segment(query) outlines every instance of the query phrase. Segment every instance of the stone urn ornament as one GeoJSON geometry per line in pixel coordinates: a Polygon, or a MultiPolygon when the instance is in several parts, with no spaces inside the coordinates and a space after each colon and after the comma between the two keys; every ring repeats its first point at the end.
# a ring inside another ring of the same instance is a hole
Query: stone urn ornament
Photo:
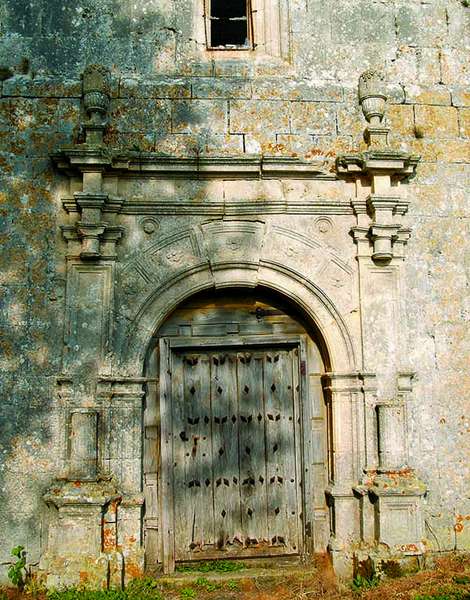
{"type": "Polygon", "coordinates": [[[374,147],[388,145],[388,128],[384,127],[382,123],[384,116],[387,97],[384,92],[385,84],[385,78],[382,72],[373,69],[369,69],[360,75],[358,88],[359,98],[363,113],[369,125],[365,133],[366,140],[369,145],[374,147]]]}
{"type": "Polygon", "coordinates": [[[372,125],[380,125],[384,116],[385,108],[387,97],[383,91],[385,84],[385,79],[383,74],[376,70],[368,70],[361,74],[359,78],[359,101],[361,105],[363,113],[367,121],[372,125]]]}
{"type": "Polygon", "coordinates": [[[83,73],[83,102],[89,121],[85,126],[87,139],[87,143],[101,143],[106,119],[110,104],[110,71],[105,67],[98,64],[92,64],[87,66],[83,73]]]}

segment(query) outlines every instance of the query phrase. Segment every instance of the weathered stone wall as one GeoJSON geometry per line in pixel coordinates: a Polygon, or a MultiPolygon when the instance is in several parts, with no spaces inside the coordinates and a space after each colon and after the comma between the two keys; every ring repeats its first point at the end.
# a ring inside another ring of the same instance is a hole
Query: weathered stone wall
{"type": "Polygon", "coordinates": [[[46,508],[41,496],[62,468],[60,451],[63,443],[56,407],[56,377],[61,371],[66,250],[58,225],[65,222],[61,200],[65,193],[65,179],[53,167],[49,155],[61,145],[82,140],[80,74],[87,63],[104,63],[112,69],[111,118],[105,142],[129,150],[156,151],[184,156],[262,153],[317,158],[331,168],[338,153],[363,148],[364,121],[357,100],[357,75],[370,66],[384,67],[389,85],[388,117],[392,128],[392,146],[423,156],[415,177],[409,185],[411,235],[406,266],[407,306],[411,367],[418,373],[411,406],[409,445],[412,465],[429,487],[426,503],[427,535],[432,546],[439,550],[470,547],[469,465],[468,292],[468,164],[470,160],[470,107],[468,54],[464,45],[468,35],[468,9],[458,0],[373,2],[367,1],[294,0],[290,1],[289,62],[263,53],[261,48],[254,56],[207,55],[197,38],[196,11],[187,0],[156,0],[140,3],[94,0],[66,3],[48,0],[0,0],[0,63],[3,69],[0,104],[1,222],[2,398],[0,416],[0,519],[2,534],[0,563],[7,563],[10,546],[25,544],[30,562],[37,562],[43,541],[46,508]]]}

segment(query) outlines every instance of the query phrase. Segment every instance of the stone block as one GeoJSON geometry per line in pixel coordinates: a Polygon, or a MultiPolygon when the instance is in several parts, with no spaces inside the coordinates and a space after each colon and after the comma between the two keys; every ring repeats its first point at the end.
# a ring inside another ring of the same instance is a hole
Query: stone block
{"type": "Polygon", "coordinates": [[[248,81],[230,78],[199,78],[192,83],[192,97],[195,98],[243,98],[250,99],[252,94],[251,89],[251,83],[248,81]]]}
{"type": "Polygon", "coordinates": [[[444,44],[447,37],[447,17],[445,7],[441,4],[437,3],[424,5],[410,2],[402,2],[397,8],[395,18],[395,30],[399,44],[413,45],[419,47],[430,47],[444,44]]]}
{"type": "Polygon", "coordinates": [[[406,86],[405,92],[406,98],[406,103],[413,104],[439,105],[446,106],[451,105],[451,96],[450,91],[443,86],[424,87],[410,84],[411,85],[406,86]]]}
{"type": "Polygon", "coordinates": [[[395,31],[394,14],[391,6],[387,4],[371,4],[363,0],[352,3],[337,4],[331,15],[331,23],[332,39],[333,43],[366,43],[372,40],[379,40],[382,45],[390,44],[394,42],[395,31]]]}
{"type": "Polygon", "coordinates": [[[72,97],[77,98],[81,98],[82,86],[81,81],[58,78],[37,77],[33,79],[26,76],[15,76],[3,82],[2,96],[6,97],[10,96],[15,97],[30,97],[67,98],[72,97]]]}
{"type": "Polygon", "coordinates": [[[341,135],[350,135],[354,138],[362,138],[363,133],[367,125],[367,123],[358,104],[351,104],[349,103],[344,106],[337,107],[337,123],[338,133],[341,135]]]}
{"type": "Polygon", "coordinates": [[[351,151],[353,147],[352,136],[323,135],[280,134],[276,136],[277,145],[284,148],[292,155],[297,155],[308,159],[317,158],[332,159],[339,153],[346,153],[351,151]]]}
{"type": "Polygon", "coordinates": [[[129,98],[127,99],[116,99],[111,102],[110,117],[110,126],[120,132],[148,132],[152,131],[159,132],[166,132],[170,130],[170,118],[171,100],[160,100],[137,98],[129,98]]]}
{"type": "Polygon", "coordinates": [[[385,89],[385,94],[387,97],[387,104],[401,104],[405,102],[405,90],[403,85],[397,83],[387,82],[385,89]]]}
{"type": "Polygon", "coordinates": [[[458,137],[459,133],[458,116],[458,112],[456,108],[452,107],[446,107],[422,105],[415,106],[415,126],[420,129],[425,137],[438,138],[443,138],[458,137]]]}
{"type": "Polygon", "coordinates": [[[470,137],[470,108],[459,108],[459,113],[460,135],[464,137],[470,137]]]}
{"type": "Polygon", "coordinates": [[[441,56],[438,48],[428,47],[422,47],[414,49],[416,55],[417,67],[417,80],[419,83],[424,85],[437,84],[441,84],[441,56]]]}
{"type": "Polygon", "coordinates": [[[329,82],[319,83],[315,81],[307,80],[286,80],[282,78],[274,78],[270,79],[255,79],[253,82],[253,98],[257,99],[266,100],[276,99],[281,100],[311,101],[320,102],[341,102],[343,99],[343,86],[337,83],[329,82]]]}
{"type": "Polygon", "coordinates": [[[195,77],[210,77],[214,75],[214,62],[211,60],[201,62],[188,60],[186,56],[181,58],[181,62],[178,66],[178,71],[181,75],[185,75],[195,77]]]}
{"type": "Polygon", "coordinates": [[[182,79],[148,80],[141,80],[126,78],[122,78],[119,87],[119,98],[167,98],[171,99],[182,98],[189,98],[191,95],[191,86],[188,80],[182,79]]]}
{"type": "Polygon", "coordinates": [[[325,135],[334,133],[336,130],[336,116],[335,109],[330,105],[325,103],[307,102],[293,102],[290,104],[291,124],[291,129],[292,133],[308,133],[318,135],[325,135]]]}
{"type": "MultiPolygon", "coordinates": [[[[195,134],[204,131],[210,131],[214,133],[223,133],[227,132],[228,124],[228,105],[226,101],[220,100],[176,100],[172,102],[171,117],[171,131],[174,133],[182,133],[195,134]]],[[[232,132],[238,133],[236,130],[232,132]]]]}
{"type": "Polygon", "coordinates": [[[220,60],[214,60],[214,75],[217,77],[227,77],[246,78],[252,75],[252,61],[241,61],[233,60],[228,61],[220,60]]]}
{"type": "Polygon", "coordinates": [[[387,108],[386,115],[386,119],[390,126],[392,135],[396,135],[409,137],[414,135],[414,114],[412,106],[404,105],[391,105],[387,108]]]}
{"type": "Polygon", "coordinates": [[[129,132],[120,132],[110,126],[106,132],[104,138],[105,143],[122,150],[144,152],[151,152],[155,151],[156,145],[156,136],[155,132],[139,132],[135,133],[129,132]]]}
{"type": "Polygon", "coordinates": [[[440,55],[441,57],[442,81],[446,84],[459,85],[470,85],[470,64],[468,60],[468,54],[464,48],[443,48],[440,55]]]}
{"type": "Polygon", "coordinates": [[[452,100],[452,105],[458,107],[470,107],[470,91],[462,87],[452,86],[450,89],[452,100]]]}
{"type": "MultiPolygon", "coordinates": [[[[414,83],[418,80],[418,64],[417,49],[406,45],[400,45],[396,50],[393,57],[391,57],[387,62],[388,67],[387,71],[391,80],[395,81],[399,81],[403,84],[414,83]]],[[[439,61],[437,61],[437,68],[439,68],[439,61]]]]}
{"type": "Polygon", "coordinates": [[[199,136],[199,150],[201,154],[215,156],[244,154],[244,138],[243,134],[210,134],[199,136]]]}
{"type": "Polygon", "coordinates": [[[230,102],[230,133],[245,133],[261,134],[275,141],[275,133],[289,132],[289,103],[285,101],[269,101],[253,100],[247,101],[235,100],[230,102]]]}

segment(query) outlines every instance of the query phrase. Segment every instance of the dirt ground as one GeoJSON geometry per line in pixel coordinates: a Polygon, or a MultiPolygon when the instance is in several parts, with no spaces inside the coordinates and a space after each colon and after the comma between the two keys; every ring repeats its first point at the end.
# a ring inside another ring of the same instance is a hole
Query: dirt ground
{"type": "MultiPolygon", "coordinates": [[[[165,580],[156,580],[151,590],[146,588],[131,597],[136,598],[172,600],[309,600],[317,599],[332,600],[470,600],[470,555],[455,554],[436,559],[434,570],[426,570],[410,575],[384,579],[379,582],[367,580],[356,582],[355,590],[351,585],[339,587],[330,566],[326,563],[317,563],[314,570],[278,573],[269,576],[253,573],[248,578],[243,570],[235,574],[187,573],[173,581],[165,580]]],[[[39,600],[45,600],[48,596],[38,588],[25,594],[12,589],[0,591],[0,600],[23,600],[35,598],[39,600]]],[[[63,596],[64,600],[83,598],[87,600],[95,600],[116,598],[120,600],[125,596],[118,594],[111,596],[109,592],[91,594],[76,592],[72,595],[66,592],[63,596]]],[[[53,600],[59,599],[59,596],[54,596],[53,600]]]]}

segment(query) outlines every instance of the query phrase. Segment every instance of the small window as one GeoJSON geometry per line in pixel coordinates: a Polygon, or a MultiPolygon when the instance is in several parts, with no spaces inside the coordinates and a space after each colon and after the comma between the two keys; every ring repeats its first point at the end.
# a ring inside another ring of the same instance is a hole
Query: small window
{"type": "Polygon", "coordinates": [[[222,50],[245,49],[250,49],[253,47],[252,42],[252,32],[250,0],[207,0],[207,15],[206,24],[207,44],[210,49],[222,50]]]}

